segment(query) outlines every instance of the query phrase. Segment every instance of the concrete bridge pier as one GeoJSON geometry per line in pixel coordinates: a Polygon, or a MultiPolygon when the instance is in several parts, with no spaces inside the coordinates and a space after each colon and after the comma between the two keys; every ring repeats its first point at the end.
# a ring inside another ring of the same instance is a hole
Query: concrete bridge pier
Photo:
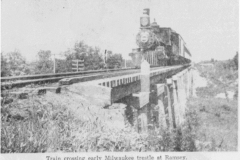
{"type": "Polygon", "coordinates": [[[186,105],[187,99],[185,87],[186,85],[184,81],[185,80],[185,76],[186,72],[184,71],[180,73],[179,77],[179,81],[177,82],[178,90],[178,95],[180,110],[181,115],[180,124],[181,125],[183,124],[185,120],[184,117],[185,117],[186,105]]]}
{"type": "Polygon", "coordinates": [[[187,81],[188,88],[187,95],[188,93],[187,97],[189,97],[193,95],[193,81],[192,68],[190,68],[192,67],[188,68],[187,73],[188,80],[187,81]]]}
{"type": "Polygon", "coordinates": [[[179,95],[179,90],[181,86],[179,85],[180,83],[179,75],[176,75],[172,77],[172,81],[173,93],[173,105],[175,116],[175,122],[176,126],[174,127],[180,126],[180,125],[182,121],[182,113],[180,101],[181,101],[179,95]]]}
{"type": "Polygon", "coordinates": [[[170,130],[173,128],[173,119],[172,114],[171,95],[170,89],[168,84],[166,83],[164,87],[164,96],[163,103],[165,107],[166,118],[167,126],[170,130]]]}
{"type": "Polygon", "coordinates": [[[187,99],[193,95],[193,78],[192,71],[191,67],[180,72],[172,77],[172,79],[167,79],[167,82],[170,89],[171,100],[172,104],[171,105],[173,121],[173,126],[174,128],[179,127],[185,122],[186,107],[187,99]]]}
{"type": "Polygon", "coordinates": [[[185,92],[187,99],[190,95],[189,90],[190,92],[190,86],[189,81],[190,83],[190,78],[189,69],[186,69],[184,72],[184,82],[185,86],[184,84],[185,88],[185,92]]]}
{"type": "Polygon", "coordinates": [[[149,115],[150,113],[151,104],[149,104],[150,88],[150,67],[149,63],[145,60],[144,60],[141,65],[141,75],[140,79],[141,85],[141,91],[137,93],[133,93],[132,95],[128,97],[128,101],[127,104],[129,107],[130,105],[133,112],[133,121],[132,125],[134,125],[135,130],[139,132],[143,133],[148,131],[148,124],[152,123],[149,115]]]}
{"type": "Polygon", "coordinates": [[[186,97],[186,91],[185,86],[187,85],[184,81],[186,71],[185,70],[179,73],[174,76],[173,75],[173,80],[175,88],[175,97],[174,102],[175,100],[175,105],[176,111],[178,114],[176,115],[178,119],[177,124],[177,126],[181,126],[183,124],[185,115],[185,110],[187,98],[186,97]]]}
{"type": "Polygon", "coordinates": [[[176,128],[176,117],[175,114],[176,116],[175,112],[176,112],[175,106],[176,108],[175,103],[177,103],[175,97],[174,99],[175,95],[174,95],[176,91],[173,90],[176,90],[175,86],[174,86],[172,78],[170,78],[166,80],[167,82],[167,84],[169,91],[170,102],[168,107],[169,121],[169,125],[170,129],[175,128],[176,128]]]}
{"type": "Polygon", "coordinates": [[[152,110],[151,107],[153,107],[149,102],[149,92],[139,92],[130,95],[124,98],[126,100],[121,101],[121,103],[125,103],[127,105],[125,113],[129,123],[133,126],[134,130],[140,133],[144,133],[148,132],[149,124],[151,124],[151,114],[152,110]]]}
{"type": "Polygon", "coordinates": [[[193,79],[190,67],[178,73],[173,76],[166,79],[160,80],[150,86],[150,79],[148,67],[145,62],[145,66],[142,67],[142,71],[140,79],[141,87],[141,92],[134,93],[124,98],[127,99],[126,103],[132,114],[132,124],[137,132],[141,133],[145,133],[150,131],[153,129],[157,129],[161,131],[168,129],[171,130],[177,128],[181,128],[182,124],[185,122],[186,106],[187,99],[192,95],[193,85],[193,79]]]}
{"type": "Polygon", "coordinates": [[[150,95],[150,100],[151,108],[150,108],[152,113],[150,116],[152,120],[151,123],[152,126],[154,127],[154,126],[160,129],[160,130],[164,130],[168,128],[169,124],[169,120],[168,109],[170,103],[170,99],[169,90],[167,85],[163,83],[158,83],[153,86],[152,91],[150,95]]]}
{"type": "Polygon", "coordinates": [[[191,88],[190,92],[192,97],[194,93],[194,83],[193,70],[192,68],[189,68],[190,72],[191,80],[191,85],[190,83],[191,87],[189,88],[191,88]]]}
{"type": "MultiPolygon", "coordinates": [[[[126,117],[128,117],[128,120],[137,132],[142,133],[150,132],[155,129],[162,131],[167,129],[171,130],[177,128],[181,128],[182,124],[184,123],[185,119],[186,106],[187,98],[191,96],[192,91],[192,80],[191,69],[187,68],[170,77],[166,78],[164,77],[156,78],[155,81],[150,80],[151,75],[149,63],[143,61],[141,67],[141,72],[139,78],[140,81],[136,82],[140,85],[138,89],[122,99],[126,99],[119,103],[127,103],[126,113],[126,117]]],[[[130,88],[133,90],[135,88],[130,88]]]]}

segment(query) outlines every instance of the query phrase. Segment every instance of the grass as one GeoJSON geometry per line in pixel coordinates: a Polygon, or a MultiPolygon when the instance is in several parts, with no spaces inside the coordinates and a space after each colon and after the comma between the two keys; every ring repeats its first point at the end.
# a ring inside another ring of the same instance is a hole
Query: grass
{"type": "MultiPolygon", "coordinates": [[[[187,106],[191,112],[196,112],[197,118],[199,122],[197,127],[196,133],[195,144],[198,151],[237,151],[238,143],[237,145],[238,139],[238,105],[237,94],[236,94],[234,98],[229,100],[221,98],[214,98],[218,94],[224,92],[223,87],[215,83],[206,77],[209,83],[206,87],[201,87],[196,90],[197,97],[189,99],[187,106]]],[[[236,93],[237,89],[237,85],[230,85],[225,88],[229,91],[232,91],[236,93]]],[[[199,70],[201,75],[201,72],[207,73],[207,70],[199,70]]],[[[233,79],[230,81],[234,81],[237,79],[233,79]]]]}
{"type": "Polygon", "coordinates": [[[199,124],[200,124],[197,131],[197,135],[196,140],[197,150],[202,151],[236,151],[237,149],[238,134],[237,113],[237,101],[235,100],[228,102],[226,101],[228,100],[213,98],[196,98],[190,100],[188,104],[190,109],[198,113],[199,124]]]}
{"type": "Polygon", "coordinates": [[[189,129],[192,124],[186,124],[187,127],[181,130],[177,129],[172,131],[156,129],[151,131],[151,134],[139,134],[133,130],[124,113],[124,104],[117,104],[121,107],[117,107],[114,109],[105,109],[92,105],[81,96],[63,91],[60,95],[49,92],[45,95],[39,96],[34,96],[28,99],[19,100],[15,99],[12,103],[2,105],[1,112],[2,110],[1,119],[2,123],[1,130],[1,153],[25,153],[48,152],[93,152],[108,151],[122,152],[135,151],[139,152],[152,151],[181,151],[185,150],[192,151],[194,150],[193,136],[189,129]]]}

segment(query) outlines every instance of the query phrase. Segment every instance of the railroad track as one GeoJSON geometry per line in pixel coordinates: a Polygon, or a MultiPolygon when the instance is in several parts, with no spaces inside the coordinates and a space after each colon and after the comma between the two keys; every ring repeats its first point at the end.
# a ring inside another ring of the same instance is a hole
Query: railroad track
{"type": "Polygon", "coordinates": [[[133,69],[135,68],[125,68],[121,69],[113,69],[97,70],[84,71],[76,72],[59,73],[53,74],[48,74],[32,75],[17,76],[5,77],[1,77],[1,82],[6,82],[19,80],[23,80],[40,79],[48,78],[59,77],[71,76],[80,75],[84,75],[96,73],[100,73],[109,72],[120,71],[133,69]]]}
{"type": "MultiPolygon", "coordinates": [[[[78,82],[82,82],[107,78],[125,75],[130,74],[139,73],[140,69],[129,68],[125,68],[123,69],[119,69],[103,70],[85,71],[81,72],[52,74],[38,75],[21,76],[11,77],[3,77],[1,80],[1,90],[15,88],[20,88],[29,85],[38,85],[50,83],[54,83],[58,82],[63,79],[66,79],[76,77],[78,78],[78,82]]],[[[150,69],[154,70],[162,68],[169,68],[169,66],[165,67],[156,67],[150,69]]]]}
{"type": "MultiPolygon", "coordinates": [[[[52,77],[49,75],[44,75],[48,78],[32,79],[31,78],[41,77],[43,75],[34,76],[13,77],[18,80],[11,82],[5,82],[1,83],[1,91],[2,89],[1,98],[1,103],[7,104],[12,102],[14,98],[21,99],[25,99],[32,95],[40,95],[44,94],[49,91],[57,93],[61,93],[62,87],[64,85],[69,85],[75,83],[87,82],[86,85],[92,84],[93,86],[98,84],[109,88],[113,87],[113,93],[115,93],[112,99],[117,100],[120,98],[126,96],[124,91],[130,89],[127,87],[133,88],[129,90],[131,91],[139,89],[139,81],[141,76],[140,69],[125,69],[121,70],[112,70],[104,71],[96,72],[98,71],[90,72],[86,72],[78,74],[74,73],[75,74],[69,73],[72,75],[64,74],[67,76],[62,76],[58,77],[60,74],[56,75],[52,75],[57,77],[52,77]],[[28,84],[44,84],[42,85],[30,85],[28,84]],[[89,84],[88,81],[92,81],[89,84]],[[31,77],[30,80],[27,78],[31,77]]],[[[157,67],[151,68],[150,74],[150,78],[160,74],[162,74],[164,78],[167,75],[171,75],[189,66],[190,65],[181,65],[177,66],[157,67]]],[[[85,86],[85,83],[82,83],[82,86],[85,86]]]]}
{"type": "Polygon", "coordinates": [[[118,72],[128,71],[137,70],[133,68],[124,68],[122,69],[116,69],[98,70],[84,71],[78,72],[60,73],[54,74],[50,74],[32,75],[21,76],[7,77],[2,77],[1,80],[1,89],[8,89],[16,87],[23,87],[27,85],[36,84],[54,83],[57,82],[62,79],[66,78],[77,77],[81,76],[82,77],[96,76],[96,75],[109,73],[118,72]]]}

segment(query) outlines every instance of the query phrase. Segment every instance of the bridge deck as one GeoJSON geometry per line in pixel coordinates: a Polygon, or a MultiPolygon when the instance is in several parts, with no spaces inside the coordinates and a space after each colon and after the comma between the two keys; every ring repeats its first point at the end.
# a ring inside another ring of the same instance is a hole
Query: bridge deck
{"type": "MultiPolygon", "coordinates": [[[[139,70],[138,73],[130,73],[126,75],[122,75],[114,77],[95,80],[89,81],[87,82],[77,83],[67,86],[68,90],[90,97],[93,101],[95,98],[104,100],[105,105],[111,105],[112,103],[117,101],[121,99],[134,93],[140,92],[141,88],[141,85],[140,80],[141,74],[139,70]]],[[[173,66],[169,67],[164,67],[151,69],[150,76],[150,82],[151,84],[155,84],[156,82],[163,81],[167,78],[170,77],[175,74],[187,67],[188,66],[173,66]]],[[[79,81],[75,78],[72,78],[67,80],[73,82],[79,81]]],[[[59,83],[66,82],[66,80],[63,80],[59,83]]]]}

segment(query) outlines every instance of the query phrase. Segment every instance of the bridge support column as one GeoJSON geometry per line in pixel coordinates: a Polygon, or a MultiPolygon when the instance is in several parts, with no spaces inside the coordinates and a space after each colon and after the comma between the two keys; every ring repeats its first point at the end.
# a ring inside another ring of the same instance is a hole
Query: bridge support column
{"type": "Polygon", "coordinates": [[[185,102],[184,111],[185,114],[186,110],[186,103],[189,96],[188,91],[188,70],[185,70],[183,74],[184,74],[183,78],[184,90],[183,90],[185,102]]]}
{"type": "Polygon", "coordinates": [[[137,93],[133,94],[131,100],[130,105],[134,107],[137,111],[135,113],[136,118],[135,119],[135,125],[137,126],[134,126],[138,132],[147,132],[148,126],[148,116],[149,98],[149,93],[147,92],[139,92],[141,93],[137,93]]]}
{"type": "Polygon", "coordinates": [[[187,72],[188,74],[188,97],[192,96],[192,73],[191,68],[188,68],[187,72]]]}
{"type": "Polygon", "coordinates": [[[185,111],[186,103],[187,92],[189,91],[188,86],[188,84],[183,81],[186,80],[185,75],[185,71],[183,71],[175,75],[171,78],[166,80],[170,91],[170,97],[171,101],[169,109],[169,111],[172,110],[168,113],[172,116],[169,117],[172,117],[172,122],[170,122],[170,127],[172,123],[173,128],[179,127],[183,124],[184,120],[185,111]]]}
{"type": "Polygon", "coordinates": [[[188,97],[187,90],[187,71],[184,71],[183,73],[182,82],[184,86],[183,89],[183,91],[184,95],[186,101],[188,97]]]}
{"type": "Polygon", "coordinates": [[[165,130],[167,127],[167,109],[169,101],[169,94],[166,89],[167,86],[163,83],[159,84],[155,84],[153,87],[153,91],[151,94],[150,101],[152,113],[151,118],[152,116],[152,122],[151,120],[152,125],[160,128],[160,130],[165,130]]]}
{"type": "Polygon", "coordinates": [[[150,67],[149,63],[145,60],[144,60],[141,65],[141,80],[140,78],[141,84],[141,92],[132,94],[132,96],[130,104],[131,105],[135,108],[137,109],[137,113],[136,124],[138,126],[135,126],[137,131],[140,132],[147,132],[148,130],[149,115],[149,107],[151,107],[151,105],[149,103],[150,85],[150,67]]]}
{"type": "MultiPolygon", "coordinates": [[[[141,67],[141,76],[140,80],[141,86],[140,92],[137,93],[133,93],[125,98],[128,100],[126,101],[128,106],[127,109],[131,111],[130,117],[132,117],[133,121],[131,124],[134,126],[135,130],[141,133],[151,131],[151,128],[156,129],[154,128],[159,128],[160,130],[164,130],[167,128],[171,130],[175,128],[180,127],[184,122],[185,110],[187,98],[190,94],[191,91],[192,79],[188,68],[170,78],[166,79],[166,83],[154,84],[151,85],[151,94],[150,91],[150,68],[148,63],[145,63],[145,66],[141,67]]],[[[156,79],[155,83],[160,81],[156,79]]],[[[139,91],[139,89],[135,91],[139,91]]]]}
{"type": "Polygon", "coordinates": [[[185,75],[186,79],[185,81],[186,87],[186,97],[188,98],[193,95],[193,81],[192,68],[191,67],[187,69],[185,75]]]}
{"type": "Polygon", "coordinates": [[[175,112],[174,107],[174,101],[173,88],[173,84],[172,79],[167,79],[167,84],[169,92],[169,99],[170,103],[168,105],[168,113],[169,117],[168,115],[169,121],[169,127],[170,129],[175,128],[176,128],[175,112]]]}
{"type": "Polygon", "coordinates": [[[149,103],[149,92],[138,92],[140,93],[135,93],[130,96],[126,97],[127,101],[124,102],[127,103],[127,109],[128,113],[126,113],[129,120],[130,124],[132,124],[135,130],[136,131],[140,133],[144,133],[148,131],[148,123],[150,122],[149,115],[149,108],[151,107],[149,103]]]}
{"type": "Polygon", "coordinates": [[[191,96],[190,95],[190,77],[189,70],[187,70],[186,73],[186,79],[187,83],[186,81],[187,88],[187,92],[185,93],[187,93],[187,97],[191,96]]]}
{"type": "MultiPolygon", "coordinates": [[[[141,132],[142,128],[144,128],[143,131],[146,127],[145,128],[145,123],[146,119],[142,113],[140,117],[141,110],[140,106],[139,108],[141,102],[139,101],[139,97],[135,97],[132,95],[125,97],[120,101],[120,103],[124,103],[128,105],[127,106],[125,112],[127,122],[126,123],[131,125],[134,129],[135,131],[140,132],[141,132]],[[142,123],[144,124],[141,124],[142,123]]],[[[143,109],[142,109],[143,111],[146,107],[143,109]]]]}
{"type": "Polygon", "coordinates": [[[176,115],[178,119],[177,124],[179,126],[181,126],[183,124],[184,120],[185,111],[186,103],[186,84],[184,82],[184,77],[185,71],[183,71],[177,74],[178,75],[173,76],[174,85],[175,89],[175,94],[176,92],[175,96],[176,98],[175,103],[175,107],[174,107],[177,113],[178,111],[178,114],[176,115]]]}
{"type": "Polygon", "coordinates": [[[189,91],[190,91],[189,78],[189,71],[187,68],[185,75],[185,79],[186,93],[186,97],[188,98],[190,94],[189,91]]]}
{"type": "Polygon", "coordinates": [[[189,71],[190,69],[191,81],[191,86],[190,84],[191,92],[191,96],[193,96],[194,85],[193,74],[193,70],[190,66],[189,71]]]}
{"type": "Polygon", "coordinates": [[[178,87],[179,82],[179,78],[178,80],[179,76],[177,75],[176,75],[172,77],[172,81],[173,95],[173,106],[175,114],[175,119],[176,127],[180,126],[181,120],[181,111],[180,106],[181,108],[180,104],[179,93],[178,94],[179,88],[178,89],[179,85],[178,87]]]}
{"type": "Polygon", "coordinates": [[[184,83],[185,77],[185,73],[186,73],[184,70],[182,73],[181,71],[180,78],[178,85],[179,86],[178,89],[178,94],[180,102],[181,116],[181,123],[180,121],[181,125],[185,120],[185,112],[187,99],[185,89],[186,84],[184,83]]]}

